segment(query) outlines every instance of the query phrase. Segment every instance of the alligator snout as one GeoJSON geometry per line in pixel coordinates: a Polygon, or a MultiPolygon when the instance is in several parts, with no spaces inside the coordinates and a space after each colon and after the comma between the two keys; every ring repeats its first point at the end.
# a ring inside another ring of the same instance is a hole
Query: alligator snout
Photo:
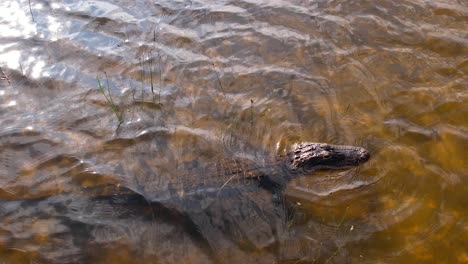
{"type": "Polygon", "coordinates": [[[369,160],[370,156],[370,154],[368,150],[363,148],[360,148],[359,151],[359,162],[362,163],[363,163],[369,160]]]}
{"type": "Polygon", "coordinates": [[[306,172],[321,169],[339,169],[357,166],[365,162],[370,158],[370,154],[368,150],[362,147],[342,145],[335,145],[323,143],[303,142],[295,145],[294,144],[292,150],[287,154],[290,164],[290,168],[294,171],[301,170],[299,171],[306,172]]]}

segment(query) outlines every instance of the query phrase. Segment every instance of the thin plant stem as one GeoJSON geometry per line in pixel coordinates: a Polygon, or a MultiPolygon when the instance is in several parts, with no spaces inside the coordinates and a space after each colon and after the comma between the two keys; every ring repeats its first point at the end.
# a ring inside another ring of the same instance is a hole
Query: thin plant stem
{"type": "Polygon", "coordinates": [[[4,69],[0,68],[0,71],[3,75],[4,76],[0,78],[0,80],[6,80],[10,85],[11,83],[10,78],[8,76],[3,70],[4,69]]]}
{"type": "Polygon", "coordinates": [[[222,92],[224,93],[224,89],[221,82],[218,72],[216,70],[215,64],[212,62],[213,69],[215,73],[218,83],[222,92]]]}
{"type": "Polygon", "coordinates": [[[153,97],[153,101],[154,103],[154,98],[155,94],[154,93],[153,72],[153,68],[154,68],[152,63],[151,62],[150,60],[149,62],[150,74],[151,90],[153,97]]]}
{"type": "Polygon", "coordinates": [[[253,123],[253,118],[254,120],[253,113],[254,101],[255,100],[251,99],[250,115],[250,123],[252,127],[253,123]]]}
{"type": "Polygon", "coordinates": [[[30,13],[32,18],[32,20],[35,24],[35,21],[31,6],[31,0],[28,0],[29,8],[30,13]]]}
{"type": "Polygon", "coordinates": [[[109,95],[111,95],[110,91],[110,87],[108,79],[108,76],[106,72],[104,72],[104,73],[106,77],[107,91],[108,89],[109,98],[112,105],[115,105],[113,101],[111,96],[109,95]]]}
{"type": "Polygon", "coordinates": [[[142,88],[141,97],[141,101],[144,101],[144,67],[142,58],[140,58],[141,75],[141,90],[142,88]]]}
{"type": "Polygon", "coordinates": [[[159,63],[159,79],[160,83],[158,98],[158,104],[161,104],[160,100],[161,98],[162,80],[163,82],[162,77],[162,65],[161,60],[161,56],[160,52],[158,57],[159,63]]]}
{"type": "Polygon", "coordinates": [[[20,62],[19,65],[22,76],[25,76],[22,65],[20,62]]]}
{"type": "Polygon", "coordinates": [[[114,104],[114,103],[111,96],[109,85],[107,77],[107,74],[105,74],[107,80],[106,80],[108,87],[107,86],[108,94],[107,96],[105,90],[100,80],[97,76],[97,78],[98,86],[100,91],[104,96],[109,105],[110,105],[111,109],[117,118],[119,122],[119,126],[123,123],[123,119],[121,115],[119,112],[118,106],[114,104]]]}

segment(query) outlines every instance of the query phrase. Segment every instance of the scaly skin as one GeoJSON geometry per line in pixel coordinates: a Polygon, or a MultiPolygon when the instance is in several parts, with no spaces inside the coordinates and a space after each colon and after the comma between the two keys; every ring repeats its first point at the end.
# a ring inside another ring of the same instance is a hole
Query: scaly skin
{"type": "Polygon", "coordinates": [[[367,161],[370,157],[369,152],[365,149],[360,147],[341,145],[335,145],[323,143],[317,143],[306,142],[293,145],[292,150],[287,155],[289,164],[288,165],[292,171],[302,170],[300,171],[308,172],[323,169],[337,169],[357,166],[367,161]]]}
{"type": "Polygon", "coordinates": [[[245,159],[222,159],[197,169],[180,174],[174,173],[173,177],[160,180],[156,174],[151,182],[141,182],[133,181],[133,178],[123,179],[119,185],[112,184],[83,189],[81,194],[85,197],[122,197],[137,194],[152,202],[162,202],[187,198],[193,196],[215,194],[236,188],[244,192],[257,189],[248,187],[257,186],[273,191],[284,188],[291,179],[308,175],[317,170],[340,169],[357,166],[367,161],[370,156],[369,152],[361,147],[308,142],[302,142],[291,146],[290,150],[286,154],[256,162],[245,159]]]}
{"type": "MultiPolygon", "coordinates": [[[[141,183],[136,185],[123,183],[122,186],[142,195],[151,201],[160,202],[168,200],[179,199],[190,196],[212,193],[217,193],[231,187],[238,188],[256,185],[269,189],[283,189],[291,179],[311,174],[314,170],[339,169],[357,166],[367,161],[371,154],[365,149],[360,147],[307,142],[294,144],[288,152],[271,160],[263,160],[260,164],[250,160],[232,159],[224,159],[187,173],[175,176],[162,183],[141,183]]],[[[109,189],[105,193],[109,193],[109,189]]]]}

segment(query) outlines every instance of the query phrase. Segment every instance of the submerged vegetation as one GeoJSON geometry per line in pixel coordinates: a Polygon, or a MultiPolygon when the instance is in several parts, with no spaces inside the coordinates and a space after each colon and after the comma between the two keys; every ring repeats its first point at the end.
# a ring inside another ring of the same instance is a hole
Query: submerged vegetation
{"type": "Polygon", "coordinates": [[[119,122],[119,126],[120,125],[123,123],[123,119],[122,115],[119,111],[119,107],[115,104],[113,100],[110,92],[110,88],[108,78],[107,73],[104,73],[106,77],[107,92],[107,96],[106,94],[106,91],[101,83],[101,81],[98,76],[97,78],[98,86],[100,91],[104,96],[105,98],[119,122]]]}
{"type": "MultiPolygon", "coordinates": [[[[141,92],[141,99],[139,100],[135,99],[136,89],[132,88],[133,97],[135,103],[151,104],[155,104],[159,107],[162,106],[161,101],[161,92],[163,85],[163,70],[161,57],[161,51],[157,52],[157,56],[153,51],[157,48],[154,46],[147,52],[143,52],[143,56],[139,58],[140,70],[141,92]],[[152,99],[151,101],[145,100],[145,79],[148,79],[149,74],[149,84],[151,91],[152,99]],[[158,63],[159,79],[159,89],[156,96],[155,88],[156,86],[156,59],[158,63]],[[155,99],[157,95],[157,100],[155,99]]],[[[156,32],[154,29],[153,34],[153,41],[154,45],[155,45],[156,41],[156,32]]]]}
{"type": "MultiPolygon", "coordinates": [[[[139,58],[139,63],[140,69],[138,75],[141,86],[141,92],[140,96],[136,96],[138,88],[134,87],[129,80],[129,87],[132,93],[133,103],[138,104],[143,104],[152,107],[159,108],[162,106],[161,99],[161,93],[164,81],[163,80],[163,72],[162,57],[160,53],[156,55],[151,52],[144,53],[142,57],[139,58]],[[152,97],[152,99],[145,99],[147,94],[145,91],[145,84],[149,78],[149,85],[152,97]],[[159,90],[156,92],[157,86],[157,69],[159,72],[159,90]],[[156,62],[160,63],[157,68],[156,62]]],[[[119,122],[119,127],[123,122],[122,110],[115,103],[111,96],[109,82],[107,73],[104,72],[107,88],[104,87],[102,80],[97,77],[98,89],[104,96],[108,104],[119,122]]]]}
{"type": "Polygon", "coordinates": [[[150,103],[155,104],[162,107],[161,98],[161,92],[163,84],[163,80],[162,71],[163,71],[161,58],[161,54],[153,55],[151,51],[142,57],[147,59],[139,59],[140,68],[141,68],[139,76],[141,83],[141,99],[136,99],[134,95],[136,94],[136,89],[132,88],[133,97],[135,102],[140,103],[150,103]],[[148,79],[149,74],[149,86],[151,91],[152,99],[151,101],[145,100],[145,80],[148,79]],[[158,68],[159,72],[159,89],[156,93],[156,82],[156,59],[159,64],[158,68]]]}

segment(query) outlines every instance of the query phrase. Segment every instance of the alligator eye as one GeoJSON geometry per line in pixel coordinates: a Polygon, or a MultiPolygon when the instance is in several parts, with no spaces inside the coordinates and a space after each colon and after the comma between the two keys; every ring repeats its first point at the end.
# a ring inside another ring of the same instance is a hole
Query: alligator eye
{"type": "Polygon", "coordinates": [[[329,159],[333,156],[329,153],[326,154],[322,157],[325,159],[329,159]]]}

